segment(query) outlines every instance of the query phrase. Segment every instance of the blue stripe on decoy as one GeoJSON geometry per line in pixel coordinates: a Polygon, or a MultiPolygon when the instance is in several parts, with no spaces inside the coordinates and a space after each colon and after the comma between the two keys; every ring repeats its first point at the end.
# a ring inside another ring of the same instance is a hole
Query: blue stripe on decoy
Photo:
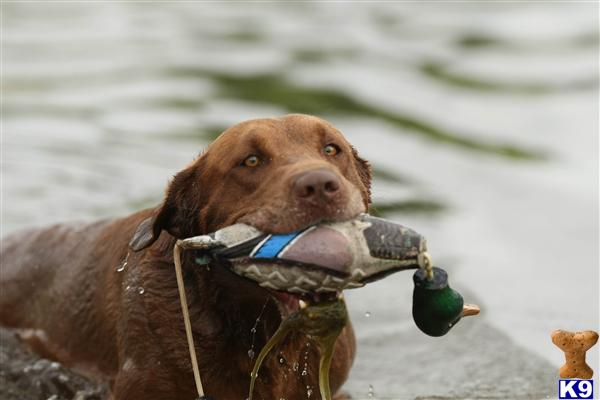
{"type": "Polygon", "coordinates": [[[254,253],[253,258],[276,258],[283,248],[288,244],[301,233],[299,232],[293,232],[288,234],[284,234],[272,235],[267,241],[263,243],[261,247],[254,253]]]}

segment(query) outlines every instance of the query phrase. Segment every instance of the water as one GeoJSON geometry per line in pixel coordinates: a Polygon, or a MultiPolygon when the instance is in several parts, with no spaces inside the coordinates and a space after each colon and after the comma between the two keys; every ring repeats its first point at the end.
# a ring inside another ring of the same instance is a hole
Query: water
{"type": "Polygon", "coordinates": [[[369,385],[368,390],[368,394],[367,392],[368,398],[374,398],[375,395],[373,386],[371,385],[369,385]]]}
{"type": "Polygon", "coordinates": [[[261,310],[255,321],[255,322],[253,326],[250,330],[251,336],[251,344],[250,348],[247,353],[249,358],[252,360],[254,359],[255,355],[254,347],[256,334],[258,325],[260,322],[262,316],[269,301],[269,299],[267,299],[263,305],[261,310]]]}
{"type": "MultiPolygon", "coordinates": [[[[446,338],[434,342],[417,332],[410,315],[411,278],[408,272],[346,294],[360,349],[347,388],[358,395],[371,383],[377,388],[377,398],[413,398],[420,394],[503,393],[489,371],[476,382],[407,383],[406,361],[431,370],[451,364],[457,353],[435,357],[427,351],[467,351],[459,345],[477,333],[539,357],[547,368],[559,368],[563,356],[548,340],[553,329],[598,329],[598,6],[592,3],[354,3],[271,4],[165,3],[39,3],[3,4],[2,119],[2,235],[26,226],[73,219],[90,219],[124,214],[159,203],[168,179],[201,151],[226,126],[248,118],[303,112],[323,116],[338,126],[375,167],[373,212],[412,226],[427,237],[433,260],[449,271],[451,285],[482,306],[480,319],[461,322],[446,338]]],[[[497,374],[515,387],[525,387],[535,372],[507,370],[497,374]]],[[[473,365],[509,352],[488,347],[468,361],[473,365]]],[[[587,357],[598,372],[598,345],[587,357]]]]}
{"type": "Polygon", "coordinates": [[[116,271],[119,272],[123,272],[127,266],[129,253],[128,253],[126,257],[122,262],[117,268],[116,271]]]}

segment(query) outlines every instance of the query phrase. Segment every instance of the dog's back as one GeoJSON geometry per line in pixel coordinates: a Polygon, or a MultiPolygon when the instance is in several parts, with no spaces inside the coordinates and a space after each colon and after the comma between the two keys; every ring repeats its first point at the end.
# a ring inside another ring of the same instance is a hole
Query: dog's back
{"type": "Polygon", "coordinates": [[[116,366],[116,344],[110,343],[116,339],[116,324],[120,298],[116,274],[109,273],[110,268],[116,269],[127,253],[127,233],[131,235],[126,219],[101,221],[93,223],[73,223],[56,225],[41,229],[17,232],[3,239],[0,255],[1,266],[0,281],[0,325],[17,329],[22,338],[40,354],[68,365],[106,374],[114,373],[116,366]]]}

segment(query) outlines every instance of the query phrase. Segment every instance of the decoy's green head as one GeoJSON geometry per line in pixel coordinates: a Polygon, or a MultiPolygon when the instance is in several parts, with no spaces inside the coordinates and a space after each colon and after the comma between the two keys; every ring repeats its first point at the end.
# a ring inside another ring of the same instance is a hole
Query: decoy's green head
{"type": "Polygon", "coordinates": [[[417,270],[413,277],[414,284],[413,301],[413,317],[416,324],[423,332],[431,336],[440,336],[444,335],[459,321],[463,314],[463,310],[464,302],[462,296],[456,291],[449,287],[447,273],[441,268],[433,267],[434,276],[431,280],[428,279],[424,270],[417,270]]]}

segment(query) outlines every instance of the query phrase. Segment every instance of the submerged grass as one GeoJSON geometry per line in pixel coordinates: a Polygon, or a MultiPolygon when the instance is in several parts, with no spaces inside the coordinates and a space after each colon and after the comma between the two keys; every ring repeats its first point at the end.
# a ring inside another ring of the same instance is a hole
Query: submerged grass
{"type": "Polygon", "coordinates": [[[562,51],[581,48],[596,48],[599,43],[599,39],[598,32],[588,32],[560,40],[555,39],[541,42],[519,42],[505,38],[495,37],[484,33],[474,32],[464,34],[454,40],[454,44],[463,50],[470,51],[475,51],[491,49],[500,49],[504,51],[530,52],[535,51],[542,51],[546,52],[553,51],[562,51]]]}
{"type": "Polygon", "coordinates": [[[497,38],[483,34],[466,34],[456,39],[456,44],[461,47],[468,49],[497,48],[498,47],[508,47],[509,44],[497,38]]]}
{"type": "Polygon", "coordinates": [[[372,175],[374,179],[396,184],[407,184],[411,183],[409,178],[395,172],[393,172],[388,169],[383,168],[378,166],[372,165],[372,175]]]}
{"type": "Polygon", "coordinates": [[[586,90],[595,89],[599,82],[594,78],[577,80],[560,84],[536,83],[516,83],[493,81],[464,75],[450,71],[442,63],[432,62],[428,62],[420,65],[419,70],[426,76],[448,85],[476,91],[498,92],[502,92],[531,95],[542,95],[557,92],[562,92],[576,90],[586,90]]]}
{"type": "Polygon", "coordinates": [[[409,199],[409,200],[386,202],[377,202],[371,205],[368,213],[374,216],[385,217],[394,214],[400,213],[415,214],[436,214],[444,211],[446,207],[441,203],[434,201],[419,199],[409,199]]]}

